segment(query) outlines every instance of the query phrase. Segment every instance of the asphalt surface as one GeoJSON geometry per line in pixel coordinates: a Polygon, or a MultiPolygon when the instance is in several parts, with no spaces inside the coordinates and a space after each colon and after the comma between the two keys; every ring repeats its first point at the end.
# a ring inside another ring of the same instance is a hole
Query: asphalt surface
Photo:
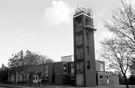
{"type": "Polygon", "coordinates": [[[0,84],[0,88],[19,88],[21,87],[12,86],[0,84]]]}
{"type": "Polygon", "coordinates": [[[4,86],[0,86],[0,88],[13,88],[15,87],[4,86]]]}
{"type": "MultiPolygon", "coordinates": [[[[36,87],[32,86],[34,87],[26,86],[28,87],[24,86],[18,86],[20,85],[15,86],[17,85],[12,85],[4,84],[0,83],[0,88],[126,88],[126,86],[124,85],[106,85],[102,86],[90,87],[74,87],[61,85],[60,87],[60,85],[46,86],[42,85],[41,87],[36,87]]],[[[135,88],[135,85],[130,85],[130,87],[128,88],[135,88]]]]}

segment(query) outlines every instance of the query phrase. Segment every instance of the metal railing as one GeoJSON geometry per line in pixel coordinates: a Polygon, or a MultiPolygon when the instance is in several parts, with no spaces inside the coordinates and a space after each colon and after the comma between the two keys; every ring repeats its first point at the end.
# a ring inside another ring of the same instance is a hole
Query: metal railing
{"type": "Polygon", "coordinates": [[[87,9],[82,7],[75,10],[75,15],[77,15],[81,13],[83,13],[87,14],[87,15],[92,17],[92,9],[90,8],[87,9]]]}

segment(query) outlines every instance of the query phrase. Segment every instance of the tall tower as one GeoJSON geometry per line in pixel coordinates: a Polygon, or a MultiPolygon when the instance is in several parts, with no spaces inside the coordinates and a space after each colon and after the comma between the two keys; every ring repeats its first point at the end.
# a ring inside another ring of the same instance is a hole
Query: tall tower
{"type": "Polygon", "coordinates": [[[95,86],[96,84],[96,79],[95,62],[95,58],[94,41],[94,31],[96,30],[93,25],[93,21],[91,9],[87,9],[87,10],[84,8],[78,8],[75,12],[73,19],[73,23],[74,37],[74,55],[75,67],[76,83],[75,81],[77,87],[78,86],[95,86]]]}

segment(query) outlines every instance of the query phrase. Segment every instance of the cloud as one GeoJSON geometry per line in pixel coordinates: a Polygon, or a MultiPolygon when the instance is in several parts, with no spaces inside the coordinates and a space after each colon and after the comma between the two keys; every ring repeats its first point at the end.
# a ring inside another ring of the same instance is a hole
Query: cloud
{"type": "Polygon", "coordinates": [[[35,34],[33,33],[24,32],[23,30],[16,29],[12,31],[14,32],[14,33],[22,37],[26,37],[30,38],[35,37],[35,34]]]}
{"type": "Polygon", "coordinates": [[[44,13],[42,18],[42,22],[45,26],[49,26],[50,27],[58,25],[63,23],[66,24],[70,23],[72,20],[72,15],[71,14],[73,10],[71,6],[67,3],[61,0],[53,0],[50,7],[47,8],[44,13]]]}

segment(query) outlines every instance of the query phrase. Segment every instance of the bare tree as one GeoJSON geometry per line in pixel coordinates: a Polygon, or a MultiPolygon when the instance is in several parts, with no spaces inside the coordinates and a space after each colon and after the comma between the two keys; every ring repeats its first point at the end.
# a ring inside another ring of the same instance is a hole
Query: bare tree
{"type": "Polygon", "coordinates": [[[135,75],[135,57],[132,61],[130,68],[131,74],[134,75],[135,75]]]}
{"type": "Polygon", "coordinates": [[[109,21],[111,22],[105,22],[105,27],[110,31],[114,33],[114,34],[125,42],[127,46],[135,51],[135,7],[134,9],[132,2],[134,0],[121,0],[121,4],[119,8],[118,8],[114,11],[112,16],[112,20],[109,21]]]}
{"type": "Polygon", "coordinates": [[[122,73],[125,79],[126,85],[127,83],[127,88],[128,88],[128,85],[126,77],[127,70],[129,69],[129,65],[131,64],[131,60],[133,60],[132,56],[134,55],[135,51],[135,7],[134,9],[132,2],[134,0],[120,0],[121,2],[120,7],[119,7],[113,12],[112,19],[109,21],[104,23],[106,24],[104,25],[107,29],[108,30],[114,34],[117,39],[108,39],[103,41],[102,44],[105,52],[103,53],[102,54],[103,57],[110,61],[110,67],[118,70],[122,73]]]}
{"type": "Polygon", "coordinates": [[[127,47],[123,41],[115,38],[113,39],[105,39],[105,40],[101,42],[102,46],[102,51],[101,55],[107,62],[110,69],[114,69],[122,73],[123,76],[125,80],[126,86],[128,88],[127,75],[126,77],[127,71],[128,71],[131,64],[131,60],[133,59],[133,54],[134,54],[133,50],[127,47]]]}

